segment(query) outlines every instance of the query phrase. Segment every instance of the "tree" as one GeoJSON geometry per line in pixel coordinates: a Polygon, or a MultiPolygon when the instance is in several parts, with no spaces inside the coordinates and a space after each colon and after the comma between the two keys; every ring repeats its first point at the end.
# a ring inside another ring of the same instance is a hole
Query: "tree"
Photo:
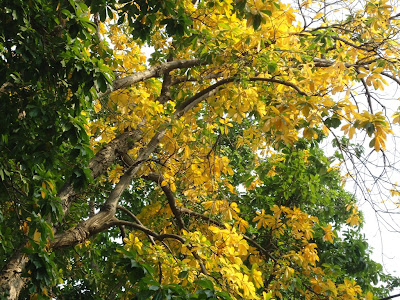
{"type": "MultiPolygon", "coordinates": [[[[357,131],[365,131],[370,138],[370,147],[384,154],[386,135],[392,133],[390,124],[399,122],[398,113],[389,119],[374,107],[374,90],[383,90],[387,79],[398,84],[399,21],[392,5],[383,1],[368,1],[356,5],[306,1],[292,6],[276,1],[81,1],[37,1],[6,1],[1,9],[1,80],[0,84],[1,110],[8,113],[1,120],[1,190],[0,230],[2,266],[0,285],[4,297],[64,298],[243,299],[299,298],[312,299],[358,299],[384,296],[399,283],[398,279],[383,273],[381,266],[370,259],[368,245],[358,230],[363,221],[355,199],[343,190],[338,169],[320,149],[320,143],[331,131],[338,149],[337,159],[344,160],[349,147],[334,129],[340,127],[350,140],[357,131]],[[148,62],[141,49],[150,45],[152,54],[148,62]],[[354,95],[360,85],[363,89],[363,99],[354,95]],[[337,9],[343,13],[333,16],[330,9],[337,9]],[[385,287],[375,287],[379,280],[386,282],[385,287]]],[[[359,146],[354,155],[363,155],[359,146]]]]}

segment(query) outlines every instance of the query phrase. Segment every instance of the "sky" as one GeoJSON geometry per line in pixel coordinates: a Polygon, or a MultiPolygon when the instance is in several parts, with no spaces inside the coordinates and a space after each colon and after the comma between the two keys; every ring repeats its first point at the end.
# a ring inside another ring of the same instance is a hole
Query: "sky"
{"type": "MultiPolygon", "coordinates": [[[[352,177],[347,176],[345,189],[356,196],[358,206],[364,216],[364,222],[362,230],[367,239],[372,251],[371,258],[375,261],[382,264],[385,272],[400,277],[400,208],[393,203],[400,202],[400,196],[393,197],[390,191],[393,187],[390,183],[398,182],[400,192],[400,125],[392,125],[393,134],[387,136],[386,151],[378,152],[369,147],[370,137],[364,133],[356,134],[351,143],[362,145],[365,150],[363,159],[358,160],[354,157],[345,164],[341,165],[342,176],[350,172],[352,177]]],[[[398,108],[400,104],[400,93],[395,84],[390,84],[384,92],[374,93],[376,98],[384,107],[375,102],[373,108],[375,112],[383,110],[389,119],[398,108]]],[[[324,148],[327,155],[332,155],[334,150],[331,144],[330,138],[324,148]]],[[[360,110],[368,109],[362,105],[367,102],[365,97],[360,94],[357,98],[360,104],[360,110]]],[[[336,132],[337,137],[343,135],[340,126],[336,132]]],[[[400,293],[400,287],[390,294],[400,293]]]]}
{"type": "MultiPolygon", "coordinates": [[[[400,209],[392,201],[399,201],[399,197],[393,197],[390,192],[388,185],[383,182],[380,184],[375,182],[375,180],[389,180],[400,183],[400,173],[399,162],[400,150],[396,144],[397,137],[389,137],[387,143],[387,150],[385,154],[388,158],[390,165],[386,167],[388,174],[384,177],[382,164],[369,167],[372,173],[365,177],[365,184],[371,191],[368,199],[362,199],[364,198],[360,190],[350,185],[345,187],[351,192],[354,191],[359,203],[359,208],[364,212],[365,221],[363,230],[370,244],[373,249],[372,258],[383,265],[385,271],[394,275],[400,276],[400,209]]],[[[393,128],[395,136],[400,137],[399,125],[393,128]]],[[[378,164],[380,161],[371,155],[371,162],[378,164]]],[[[400,287],[397,291],[400,292],[400,287]]]]}

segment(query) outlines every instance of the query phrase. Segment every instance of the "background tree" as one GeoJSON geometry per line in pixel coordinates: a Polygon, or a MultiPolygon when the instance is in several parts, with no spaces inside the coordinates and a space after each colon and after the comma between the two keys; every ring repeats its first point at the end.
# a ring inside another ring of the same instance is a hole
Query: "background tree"
{"type": "MultiPolygon", "coordinates": [[[[59,2],[39,1],[6,1],[1,9],[1,80],[0,84],[1,110],[8,113],[1,119],[1,228],[0,232],[2,265],[0,284],[4,297],[15,299],[19,297],[93,298],[262,299],[293,297],[311,299],[353,299],[385,296],[399,280],[383,273],[381,266],[370,259],[367,245],[357,228],[363,223],[355,199],[343,190],[338,170],[319,148],[322,139],[338,127],[351,139],[358,129],[366,132],[375,151],[383,153],[387,134],[391,133],[390,122],[399,122],[396,114],[392,121],[374,109],[372,89],[383,89],[387,78],[398,84],[398,22],[393,5],[383,1],[335,4],[307,1],[290,6],[277,1],[159,1],[59,2]],[[360,84],[364,89],[366,105],[364,111],[354,94],[360,84]],[[148,62],[141,50],[145,44],[151,47],[152,54],[148,62]],[[374,287],[378,280],[385,281],[385,288],[374,287]],[[342,238],[338,237],[337,230],[348,230],[342,238]],[[341,10],[340,14],[331,15],[332,8],[341,10]]],[[[344,152],[343,140],[336,139],[339,152],[344,152]]]]}

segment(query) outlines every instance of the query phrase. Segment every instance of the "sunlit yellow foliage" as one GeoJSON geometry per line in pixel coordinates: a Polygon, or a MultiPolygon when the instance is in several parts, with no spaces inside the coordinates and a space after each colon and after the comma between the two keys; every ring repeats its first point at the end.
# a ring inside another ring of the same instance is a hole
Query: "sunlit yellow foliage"
{"type": "Polygon", "coordinates": [[[355,226],[359,225],[359,224],[361,220],[360,218],[358,209],[356,204],[352,204],[354,205],[348,205],[346,209],[349,211],[350,209],[351,211],[351,216],[345,221],[351,226],[355,226]]]}
{"type": "Polygon", "coordinates": [[[332,228],[331,224],[326,225],[328,226],[322,227],[325,233],[323,237],[324,242],[325,241],[328,241],[332,243],[333,243],[333,237],[336,235],[332,232],[332,228]]]}
{"type": "Polygon", "coordinates": [[[123,167],[119,165],[116,166],[116,167],[109,172],[109,178],[108,180],[113,183],[117,183],[119,180],[119,179],[123,174],[123,167]]]}
{"type": "MultiPolygon", "coordinates": [[[[351,139],[358,131],[365,130],[371,139],[371,146],[377,151],[384,150],[387,135],[392,133],[387,119],[381,112],[373,113],[372,108],[361,112],[352,100],[360,83],[367,89],[382,90],[387,83],[382,72],[396,72],[394,64],[379,57],[383,56],[397,59],[397,42],[386,38],[392,28],[389,18],[393,9],[387,1],[373,1],[354,13],[352,20],[333,27],[322,11],[312,16],[322,28],[314,30],[304,27],[296,10],[280,1],[247,0],[247,19],[235,14],[233,0],[214,1],[209,5],[183,0],[185,12],[190,13],[192,38],[185,32],[180,41],[169,38],[163,30],[152,33],[148,41],[161,57],[149,63],[139,44],[131,38],[127,29],[112,22],[101,24],[100,32],[113,46],[113,65],[118,79],[144,73],[152,67],[168,62],[198,58],[203,61],[187,69],[175,69],[109,92],[94,104],[94,116],[88,129],[94,151],[123,133],[137,131],[141,135],[127,153],[134,161],[159,134],[160,137],[151,154],[143,160],[135,176],[143,178],[156,172],[162,179],[154,185],[154,196],[137,216],[145,226],[161,234],[179,234],[185,242],[167,238],[162,241],[153,241],[141,231],[124,239],[125,249],[138,253],[143,262],[158,264],[162,284],[175,283],[196,288],[196,280],[206,276],[202,267],[218,274],[218,278],[211,278],[219,290],[228,290],[235,299],[261,299],[282,298],[282,292],[300,278],[308,278],[307,287],[298,291],[306,299],[355,299],[362,294],[360,287],[350,279],[337,284],[318,266],[319,258],[317,244],[313,242],[318,228],[323,231],[322,241],[333,243],[335,234],[331,224],[320,226],[318,218],[307,214],[299,208],[274,205],[252,212],[239,210],[240,192],[252,190],[264,183],[256,174],[246,183],[234,184],[232,178],[237,170],[221,145],[222,140],[238,150],[247,147],[254,155],[247,163],[256,168],[266,158],[274,165],[285,160],[279,152],[280,145],[290,146],[303,137],[311,141],[330,133],[329,117],[339,121],[343,132],[351,139]],[[165,188],[173,194],[176,208],[191,208],[196,214],[188,214],[188,228],[178,228],[171,201],[161,200],[165,188]],[[280,241],[283,237],[291,243],[280,249],[270,248],[265,240],[280,241]],[[261,246],[251,239],[251,232],[262,231],[266,238],[261,246]],[[258,15],[262,17],[258,31],[252,27],[258,15]],[[190,100],[194,101],[189,109],[185,110],[184,104],[190,100]],[[212,90],[208,87],[226,81],[212,90]],[[164,88],[170,89],[167,94],[161,95],[164,88]],[[185,270],[187,276],[177,276],[185,270]],[[374,52],[375,47],[380,47],[379,52],[374,52]]],[[[347,221],[350,226],[358,226],[361,220],[356,204],[346,207],[351,214],[347,221]]],[[[117,165],[108,171],[108,181],[116,185],[125,170],[117,165]]],[[[273,165],[266,175],[272,177],[278,175],[277,166],[273,165]]],[[[314,5],[314,1],[305,1],[299,5],[306,10],[314,5]]],[[[399,113],[395,113],[393,122],[400,123],[399,113]]],[[[309,153],[304,152],[303,158],[307,165],[309,153]]],[[[159,25],[162,16],[155,16],[155,23],[159,25]]],[[[25,233],[28,225],[20,227],[25,233]]]]}

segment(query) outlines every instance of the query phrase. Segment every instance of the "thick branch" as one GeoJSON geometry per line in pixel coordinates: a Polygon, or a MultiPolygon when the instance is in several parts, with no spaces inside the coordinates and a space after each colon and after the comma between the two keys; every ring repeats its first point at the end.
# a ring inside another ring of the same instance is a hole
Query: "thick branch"
{"type": "Polygon", "coordinates": [[[100,24],[99,13],[95,13],[94,16],[94,22],[96,25],[96,34],[100,42],[101,40],[102,42],[102,37],[100,31],[100,24]]]}
{"type": "Polygon", "coordinates": [[[215,79],[223,77],[222,71],[217,73],[214,73],[206,75],[202,77],[193,78],[191,77],[183,76],[185,77],[176,78],[172,81],[171,86],[186,82],[197,82],[205,80],[215,79]]]}
{"type": "MultiPolygon", "coordinates": [[[[170,88],[172,84],[172,77],[170,73],[168,72],[166,72],[163,77],[161,91],[159,96],[156,100],[160,102],[159,103],[163,104],[169,100],[171,96],[170,92],[170,88]]],[[[171,57],[168,61],[172,61],[171,57]]]]}
{"type": "Polygon", "coordinates": [[[142,135],[142,131],[139,129],[132,131],[128,132],[124,132],[102,148],[90,162],[88,167],[92,170],[93,179],[104,173],[108,168],[116,159],[120,153],[125,153],[129,151],[135,144],[137,142],[141,139],[142,135]]]}
{"type": "Polygon", "coordinates": [[[299,87],[292,83],[287,81],[273,78],[254,77],[249,78],[250,81],[263,81],[267,82],[276,83],[290,87],[297,91],[300,95],[306,96],[310,96],[299,88],[299,87]]]}
{"type": "Polygon", "coordinates": [[[163,191],[166,196],[167,200],[172,212],[177,220],[179,229],[181,229],[185,228],[185,226],[183,220],[182,220],[180,212],[176,205],[175,198],[168,184],[163,186],[161,184],[164,180],[164,178],[160,175],[155,173],[151,173],[142,177],[145,177],[144,178],[152,181],[156,183],[161,187],[163,191]]]}
{"type": "MultiPolygon", "coordinates": [[[[316,56],[313,60],[314,62],[314,66],[317,67],[327,67],[331,66],[336,62],[325,59],[321,58],[316,58],[316,56]]],[[[378,59],[371,59],[373,60],[364,61],[360,61],[354,64],[344,63],[344,65],[346,68],[357,67],[363,67],[372,63],[376,61],[378,59]]]]}
{"type": "MultiPolygon", "coordinates": [[[[140,220],[136,217],[136,215],[131,212],[131,211],[124,207],[120,205],[118,205],[117,208],[118,209],[124,212],[130,216],[138,225],[143,226],[144,226],[140,220]]],[[[155,244],[154,240],[152,236],[148,235],[148,237],[151,243],[154,244],[155,244]]]]}
{"type": "MultiPolygon", "coordinates": [[[[232,82],[237,78],[231,77],[229,78],[223,79],[208,87],[199,92],[195,95],[185,101],[178,106],[175,115],[179,117],[207,98],[215,94],[222,85],[232,82]]],[[[308,96],[307,94],[294,84],[290,82],[278,79],[272,78],[252,77],[248,79],[251,81],[264,81],[269,82],[276,83],[288,86],[294,89],[301,95],[308,96]]]]}
{"type": "Polygon", "coordinates": [[[152,236],[155,240],[162,241],[166,239],[173,239],[177,240],[183,244],[187,241],[182,237],[178,235],[172,234],[159,234],[142,225],[137,224],[132,222],[121,220],[114,220],[112,225],[123,225],[128,226],[141,231],[145,233],[147,235],[152,236]]]}
{"type": "Polygon", "coordinates": [[[236,79],[234,78],[227,78],[221,80],[210,86],[202,90],[195,95],[190,98],[186,100],[177,107],[175,115],[178,117],[182,116],[184,114],[189,110],[205,99],[213,95],[218,91],[219,87],[227,83],[232,82],[236,79]]]}
{"type": "Polygon", "coordinates": [[[135,83],[151,78],[156,77],[160,77],[165,74],[175,69],[188,68],[199,65],[204,65],[205,63],[198,59],[189,59],[187,60],[179,60],[167,62],[161,64],[148,69],[117,80],[113,84],[113,90],[121,89],[129,86],[135,83]]]}
{"type": "Polygon", "coordinates": [[[136,174],[139,169],[141,164],[149,160],[149,156],[153,153],[165,133],[165,128],[155,134],[147,146],[140,151],[136,159],[122,177],[121,175],[120,181],[116,185],[103,206],[101,210],[108,210],[115,214],[116,208],[122,192],[126,189],[134,175],[136,174]]]}
{"type": "Polygon", "coordinates": [[[23,277],[21,276],[25,266],[28,261],[28,257],[24,254],[23,254],[19,248],[13,255],[7,263],[3,268],[0,273],[0,292],[8,291],[9,295],[8,299],[18,299],[20,292],[26,283],[30,279],[27,277],[23,277]]]}
{"type": "Polygon", "coordinates": [[[109,211],[114,215],[116,211],[117,206],[121,196],[124,191],[129,185],[130,184],[133,177],[136,173],[140,167],[141,163],[145,162],[147,160],[140,160],[140,159],[135,161],[135,163],[131,166],[129,168],[124,174],[125,175],[121,176],[119,181],[115,186],[102,208],[101,210],[109,211]]]}
{"type": "Polygon", "coordinates": [[[165,132],[165,131],[156,134],[146,147],[140,152],[137,158],[134,162],[121,178],[114,188],[109,197],[103,206],[100,212],[85,221],[80,223],[74,228],[55,236],[55,240],[52,244],[52,248],[57,248],[71,246],[81,242],[93,235],[108,229],[114,223],[109,223],[115,219],[115,214],[119,199],[122,193],[130,183],[131,180],[138,170],[143,162],[147,161],[149,156],[155,149],[165,132]]]}
{"type": "MultiPolygon", "coordinates": [[[[92,177],[95,178],[104,173],[112,163],[114,163],[120,152],[125,153],[127,152],[141,139],[142,131],[138,129],[131,132],[126,132],[120,135],[113,140],[102,148],[91,160],[88,166],[92,172],[92,177]]],[[[74,188],[73,184],[68,181],[60,190],[58,194],[62,204],[64,214],[67,214],[70,206],[76,196],[77,192],[74,188]]]]}
{"type": "Polygon", "coordinates": [[[50,246],[54,249],[73,246],[83,242],[92,236],[100,232],[102,232],[114,225],[115,218],[113,214],[108,211],[101,211],[95,215],[87,220],[78,224],[76,227],[72,228],[65,232],[56,235],[50,246]]]}

